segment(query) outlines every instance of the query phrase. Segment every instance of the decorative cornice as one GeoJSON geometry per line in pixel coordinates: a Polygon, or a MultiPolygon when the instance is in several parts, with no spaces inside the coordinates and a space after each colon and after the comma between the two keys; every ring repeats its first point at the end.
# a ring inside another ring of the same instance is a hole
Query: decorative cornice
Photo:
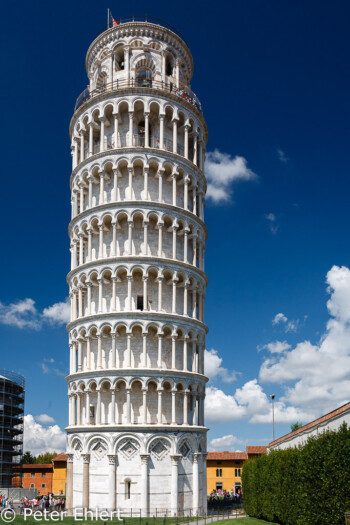
{"type": "Polygon", "coordinates": [[[67,324],[66,328],[68,332],[82,324],[82,325],[90,323],[95,325],[100,322],[104,323],[110,318],[115,322],[119,320],[126,320],[131,319],[135,321],[143,320],[147,322],[153,321],[162,323],[166,322],[170,322],[180,327],[184,325],[196,326],[204,330],[206,334],[208,331],[208,327],[202,322],[197,319],[173,313],[152,312],[136,311],[120,311],[122,312],[100,313],[82,317],[67,324]]]}
{"type": "Polygon", "coordinates": [[[203,229],[207,236],[208,231],[204,222],[196,215],[189,211],[179,207],[164,203],[160,203],[156,201],[151,201],[135,200],[133,201],[123,201],[109,202],[105,204],[95,206],[80,213],[70,221],[68,228],[69,228],[69,235],[76,224],[78,222],[90,215],[96,215],[96,212],[102,212],[108,210],[116,210],[119,208],[123,209],[128,208],[133,208],[138,209],[142,208],[146,210],[163,212],[165,210],[172,211],[174,215],[182,220],[186,217],[195,222],[203,229]]]}
{"type": "Polygon", "coordinates": [[[126,147],[124,148],[112,149],[94,154],[83,161],[78,163],[77,167],[72,172],[70,178],[70,187],[72,187],[72,182],[75,175],[90,162],[95,162],[99,159],[105,157],[111,157],[111,155],[116,155],[124,158],[127,154],[131,153],[139,155],[141,153],[145,154],[149,153],[154,157],[160,157],[165,160],[171,159],[196,172],[201,178],[206,191],[207,185],[205,175],[200,169],[200,168],[180,154],[171,152],[157,148],[133,147],[126,147]]]}
{"type": "Polygon", "coordinates": [[[136,375],[139,377],[148,378],[156,378],[165,377],[176,378],[177,381],[189,379],[194,380],[195,379],[205,384],[210,380],[205,375],[194,372],[179,370],[164,369],[130,368],[125,369],[121,368],[115,369],[102,369],[78,372],[69,375],[65,378],[68,383],[78,380],[85,379],[93,379],[101,377],[105,378],[114,377],[114,378],[133,377],[136,375]]]}

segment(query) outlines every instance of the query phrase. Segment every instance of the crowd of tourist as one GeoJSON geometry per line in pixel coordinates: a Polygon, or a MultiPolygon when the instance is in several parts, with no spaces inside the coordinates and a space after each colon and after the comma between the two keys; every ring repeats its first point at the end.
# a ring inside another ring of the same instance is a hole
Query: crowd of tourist
{"type": "Polygon", "coordinates": [[[52,493],[47,496],[37,497],[30,500],[26,497],[21,499],[20,504],[20,509],[22,514],[25,508],[31,508],[34,510],[39,510],[43,511],[45,510],[49,512],[54,511],[59,511],[64,510],[65,504],[65,499],[60,497],[54,497],[52,493]]]}
{"type": "Polygon", "coordinates": [[[0,494],[0,507],[2,508],[6,508],[13,509],[13,500],[12,498],[8,498],[0,494]]]}
{"type": "Polygon", "coordinates": [[[189,103],[193,105],[199,110],[201,111],[201,108],[198,102],[195,98],[190,96],[187,92],[182,89],[176,89],[175,94],[177,94],[175,95],[184,99],[189,103]]]}
{"type": "Polygon", "coordinates": [[[213,490],[208,497],[208,504],[212,506],[216,506],[221,505],[225,506],[228,505],[237,505],[242,503],[242,493],[239,488],[235,494],[233,489],[230,491],[220,489],[216,490],[213,490]]]}

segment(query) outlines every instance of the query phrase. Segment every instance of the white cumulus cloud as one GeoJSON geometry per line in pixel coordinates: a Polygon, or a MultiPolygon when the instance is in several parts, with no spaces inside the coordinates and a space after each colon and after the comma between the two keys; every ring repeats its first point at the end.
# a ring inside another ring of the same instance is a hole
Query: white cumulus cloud
{"type": "Polygon", "coordinates": [[[32,414],[24,415],[24,451],[30,450],[34,456],[47,451],[52,452],[64,452],[66,449],[66,436],[64,431],[56,424],[45,427],[36,421],[32,414]]]}
{"type": "Polygon", "coordinates": [[[42,415],[34,416],[34,417],[36,421],[42,424],[44,424],[55,423],[55,419],[50,416],[46,414],[40,414],[42,415]]]}
{"type": "Polygon", "coordinates": [[[0,301],[0,323],[22,329],[27,328],[36,330],[40,328],[40,322],[34,300],[28,298],[6,305],[0,301]]]}
{"type": "Polygon", "coordinates": [[[292,346],[287,343],[287,341],[274,341],[276,342],[271,342],[267,344],[260,346],[260,344],[257,348],[259,352],[260,351],[264,349],[268,350],[271,354],[278,353],[276,354],[282,353],[286,350],[290,349],[291,347],[292,346]]]}
{"type": "Polygon", "coordinates": [[[68,297],[65,302],[59,302],[43,310],[43,317],[53,323],[58,324],[65,324],[69,322],[70,318],[70,303],[68,297]]]}
{"type": "Polygon", "coordinates": [[[279,160],[283,163],[287,163],[289,160],[285,153],[282,149],[277,149],[277,156],[279,160]]]}
{"type": "Polygon", "coordinates": [[[217,148],[212,152],[206,152],[205,171],[208,183],[207,192],[207,198],[216,204],[224,202],[230,201],[233,193],[232,184],[238,181],[243,180],[247,181],[256,179],[257,175],[252,170],[247,167],[247,162],[245,158],[240,156],[233,157],[229,154],[221,152],[217,148]]]}
{"type": "Polygon", "coordinates": [[[266,214],[265,217],[268,222],[269,228],[272,234],[276,234],[279,228],[275,214],[271,213],[266,214]]]}
{"type": "Polygon", "coordinates": [[[218,355],[218,351],[214,349],[209,350],[205,350],[205,360],[204,358],[205,366],[205,374],[212,380],[218,377],[222,379],[223,382],[230,383],[236,380],[237,376],[237,371],[230,371],[226,368],[222,366],[223,359],[218,355]]]}
{"type": "Polygon", "coordinates": [[[235,399],[232,395],[226,394],[221,390],[212,386],[208,386],[206,390],[205,413],[206,420],[214,423],[231,421],[240,419],[244,416],[246,412],[245,408],[238,405],[235,399]]]}
{"type": "Polygon", "coordinates": [[[8,304],[0,302],[0,323],[6,325],[15,327],[21,329],[27,329],[40,330],[46,322],[52,325],[59,325],[69,322],[70,312],[69,299],[63,302],[56,303],[53,305],[44,309],[42,313],[36,308],[34,299],[28,298],[8,304]]]}
{"type": "Polygon", "coordinates": [[[318,344],[314,344],[307,340],[299,343],[292,349],[278,356],[266,359],[260,368],[260,381],[283,384],[287,382],[293,383],[285,387],[285,394],[282,401],[298,406],[314,410],[319,414],[325,413],[348,401],[350,397],[350,268],[333,266],[327,275],[328,292],[331,296],[327,303],[330,318],[327,324],[326,329],[318,344]]]}
{"type": "Polygon", "coordinates": [[[221,437],[212,439],[209,443],[207,448],[211,451],[224,451],[231,450],[236,447],[241,445],[245,443],[242,440],[231,434],[227,435],[225,435],[221,437]]]}

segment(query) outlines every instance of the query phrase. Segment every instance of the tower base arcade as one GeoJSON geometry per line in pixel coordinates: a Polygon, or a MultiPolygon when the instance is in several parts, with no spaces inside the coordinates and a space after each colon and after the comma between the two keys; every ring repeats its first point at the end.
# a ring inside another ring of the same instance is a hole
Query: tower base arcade
{"type": "Polygon", "coordinates": [[[162,430],[158,428],[153,432],[139,430],[135,432],[131,427],[122,430],[94,431],[68,429],[67,494],[66,509],[71,513],[78,513],[84,509],[95,511],[110,511],[119,510],[122,514],[140,516],[163,516],[204,515],[207,505],[206,488],[206,452],[206,428],[194,431],[162,430]]]}

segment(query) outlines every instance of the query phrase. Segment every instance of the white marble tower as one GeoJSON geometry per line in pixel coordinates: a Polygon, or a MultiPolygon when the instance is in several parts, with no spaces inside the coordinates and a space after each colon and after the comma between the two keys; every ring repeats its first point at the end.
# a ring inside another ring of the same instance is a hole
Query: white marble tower
{"type": "Polygon", "coordinates": [[[206,507],[206,429],[204,421],[205,378],[203,364],[205,343],[204,304],[207,280],[204,271],[204,252],[206,233],[204,222],[204,200],[206,182],[203,171],[207,130],[199,101],[190,88],[193,66],[192,56],[185,42],[175,30],[158,21],[129,19],[101,33],[90,46],[85,60],[90,84],[78,99],[70,126],[73,166],[70,182],[72,211],[69,233],[71,241],[71,270],[68,275],[71,303],[71,321],[68,326],[70,347],[70,372],[68,377],[69,423],[67,430],[67,508],[120,509],[148,515],[202,513],[206,507]]]}

